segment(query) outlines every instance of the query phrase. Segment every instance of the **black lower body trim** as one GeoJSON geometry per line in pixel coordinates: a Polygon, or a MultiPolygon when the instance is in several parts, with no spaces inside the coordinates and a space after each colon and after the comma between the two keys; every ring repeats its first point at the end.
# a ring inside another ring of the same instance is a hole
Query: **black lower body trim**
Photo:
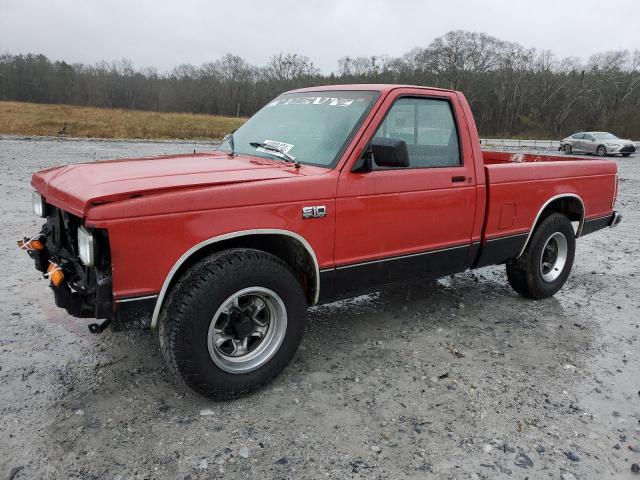
{"type": "Polygon", "coordinates": [[[592,219],[588,219],[584,221],[583,230],[582,228],[581,236],[583,236],[596,231],[604,228],[611,225],[613,221],[614,217],[614,213],[613,213],[606,216],[592,219]]]}
{"type": "Polygon", "coordinates": [[[469,255],[471,244],[408,255],[388,258],[349,265],[341,266],[321,272],[321,295],[319,303],[325,302],[369,291],[373,288],[420,279],[435,278],[466,270],[469,266],[469,255]]]}
{"type": "Polygon", "coordinates": [[[527,240],[528,232],[489,240],[482,246],[477,242],[449,248],[343,266],[339,266],[334,269],[327,269],[320,272],[320,294],[319,303],[325,303],[333,300],[371,291],[372,289],[392,284],[409,282],[419,279],[435,278],[465,271],[469,268],[475,268],[503,263],[519,255],[527,240]]]}
{"type": "Polygon", "coordinates": [[[329,269],[320,271],[320,295],[318,300],[318,304],[326,303],[334,299],[334,289],[335,269],[329,269]]]}
{"type": "Polygon", "coordinates": [[[480,255],[473,267],[477,268],[485,266],[500,264],[518,256],[523,248],[528,237],[528,233],[514,235],[487,240],[487,241],[480,251],[480,255]]]}
{"type": "Polygon", "coordinates": [[[152,316],[158,297],[157,295],[134,298],[129,298],[116,301],[114,315],[114,321],[113,325],[115,329],[124,327],[129,328],[146,328],[150,326],[152,316]]]}

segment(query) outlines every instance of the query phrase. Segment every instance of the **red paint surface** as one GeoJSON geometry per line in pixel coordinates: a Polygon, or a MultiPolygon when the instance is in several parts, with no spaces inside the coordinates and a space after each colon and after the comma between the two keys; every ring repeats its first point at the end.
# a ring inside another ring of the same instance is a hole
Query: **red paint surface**
{"type": "Polygon", "coordinates": [[[86,219],[87,226],[107,228],[111,245],[115,299],[158,292],[175,262],[195,244],[223,234],[250,229],[283,229],[304,236],[315,252],[321,269],[379,258],[452,246],[529,231],[543,204],[553,196],[568,193],[579,195],[584,202],[587,219],[611,213],[617,167],[614,161],[487,152],[482,152],[471,110],[462,93],[438,89],[385,85],[342,85],[304,90],[379,90],[381,95],[333,170],[307,165],[297,169],[290,164],[250,156],[229,157],[221,152],[89,163],[41,171],[33,175],[32,184],[50,203],[86,219]],[[447,98],[453,105],[461,137],[463,165],[459,167],[393,170],[354,173],[350,171],[394,100],[401,95],[447,98]],[[326,205],[327,217],[304,220],[301,214],[303,206],[326,205]],[[504,204],[513,212],[513,220],[499,225],[504,204]],[[468,176],[466,183],[452,183],[451,176],[468,176]]]}

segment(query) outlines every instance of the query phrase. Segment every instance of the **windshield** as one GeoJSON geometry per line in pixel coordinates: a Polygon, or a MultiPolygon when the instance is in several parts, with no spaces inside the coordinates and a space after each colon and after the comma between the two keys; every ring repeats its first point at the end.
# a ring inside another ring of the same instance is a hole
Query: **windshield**
{"type": "Polygon", "coordinates": [[[610,133],[609,133],[603,132],[605,133],[594,133],[593,136],[598,140],[614,140],[619,138],[614,135],[610,133]]]}
{"type": "MultiPolygon", "coordinates": [[[[253,116],[233,134],[234,153],[258,156],[273,159],[274,154],[256,144],[262,144],[277,148],[301,163],[329,167],[333,167],[340,157],[358,127],[379,95],[378,91],[321,91],[284,94],[270,102],[253,116]]],[[[229,140],[225,140],[218,149],[230,152],[231,146],[229,140]]]]}

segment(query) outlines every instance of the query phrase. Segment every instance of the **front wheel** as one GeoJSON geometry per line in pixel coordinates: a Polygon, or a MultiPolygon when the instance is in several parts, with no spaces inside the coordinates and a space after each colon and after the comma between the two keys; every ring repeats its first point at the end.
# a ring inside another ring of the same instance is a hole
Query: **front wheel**
{"type": "Polygon", "coordinates": [[[567,144],[563,146],[563,149],[565,154],[572,154],[572,149],[571,145],[567,144]]]}
{"type": "Polygon", "coordinates": [[[159,323],[160,346],[165,362],[174,375],[185,382],[188,386],[207,397],[219,399],[236,397],[259,388],[281,373],[293,357],[303,336],[306,301],[302,287],[288,266],[278,258],[268,253],[250,249],[234,249],[214,254],[196,263],[173,287],[162,312],[159,323]]]}
{"type": "Polygon", "coordinates": [[[558,213],[552,213],[542,220],[535,230],[525,251],[519,258],[509,261],[506,266],[508,281],[514,290],[527,298],[540,299],[552,296],[561,289],[570,274],[575,254],[575,235],[572,224],[565,215],[558,213]]]}
{"type": "Polygon", "coordinates": [[[606,157],[607,155],[606,147],[602,145],[599,145],[596,151],[597,155],[602,157],[606,157]]]}

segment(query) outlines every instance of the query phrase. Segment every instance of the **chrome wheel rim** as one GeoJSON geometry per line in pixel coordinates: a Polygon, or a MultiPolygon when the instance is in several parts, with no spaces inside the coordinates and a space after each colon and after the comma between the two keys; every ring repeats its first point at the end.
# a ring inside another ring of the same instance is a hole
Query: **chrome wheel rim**
{"type": "Polygon", "coordinates": [[[548,238],[543,248],[540,263],[540,272],[542,277],[545,282],[553,282],[560,276],[566,264],[568,253],[568,244],[565,235],[560,232],[556,232],[548,238]]]}
{"type": "Polygon", "coordinates": [[[236,374],[247,373],[259,368],[269,361],[278,350],[285,336],[287,325],[287,314],[283,300],[272,290],[261,287],[249,287],[235,293],[226,299],[217,310],[210,323],[207,340],[209,353],[214,363],[224,371],[236,374]]]}

